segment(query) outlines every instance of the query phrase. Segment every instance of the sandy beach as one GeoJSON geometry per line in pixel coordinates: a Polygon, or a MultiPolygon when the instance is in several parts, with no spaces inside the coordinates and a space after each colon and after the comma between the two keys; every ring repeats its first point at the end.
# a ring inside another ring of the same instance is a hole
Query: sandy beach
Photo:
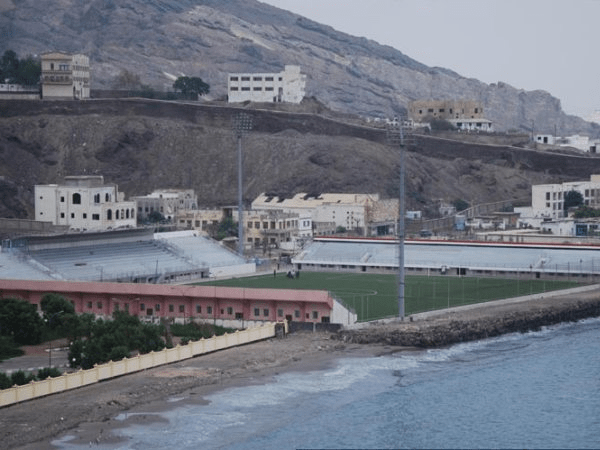
{"type": "Polygon", "coordinates": [[[51,441],[63,435],[75,435],[74,441],[85,445],[101,442],[107,443],[115,440],[110,430],[135,423],[157,420],[155,415],[137,415],[136,412],[154,412],[175,406],[169,399],[174,397],[181,398],[177,406],[185,402],[203,402],[205,396],[224,388],[268,382],[276,375],[284,371],[308,371],[324,369],[332,365],[338,357],[372,356],[401,350],[401,348],[379,345],[346,344],[334,339],[328,333],[295,333],[279,339],[274,338],[248,345],[220,351],[108,381],[0,409],[0,449],[52,449],[51,441]],[[132,413],[126,421],[114,419],[122,412],[132,413]]]}

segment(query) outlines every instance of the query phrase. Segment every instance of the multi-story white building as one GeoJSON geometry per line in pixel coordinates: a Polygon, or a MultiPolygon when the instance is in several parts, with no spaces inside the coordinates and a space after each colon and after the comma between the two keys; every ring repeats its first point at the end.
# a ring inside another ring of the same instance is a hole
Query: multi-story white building
{"type": "Polygon", "coordinates": [[[228,76],[228,103],[235,103],[247,101],[269,103],[276,103],[283,102],[299,104],[305,96],[306,76],[307,75],[300,73],[300,66],[286,65],[284,71],[279,73],[230,73],[228,76]]]}
{"type": "Polygon", "coordinates": [[[554,184],[536,185],[532,186],[532,206],[533,210],[546,217],[557,218],[563,217],[564,203],[564,198],[566,193],[572,191],[579,192],[583,198],[583,204],[587,206],[594,207],[600,206],[600,175],[592,175],[589,181],[567,182],[560,184],[554,184]]]}
{"type": "Polygon", "coordinates": [[[565,194],[571,191],[579,192],[582,196],[584,205],[594,208],[600,208],[600,175],[592,175],[589,181],[566,182],[561,184],[532,185],[532,202],[531,207],[527,207],[515,208],[515,212],[520,213],[519,224],[520,227],[528,226],[541,229],[543,222],[565,218],[564,205],[565,194]]]}
{"type": "Polygon", "coordinates": [[[103,176],[69,176],[64,179],[64,184],[36,185],[34,189],[35,194],[35,217],[37,221],[51,222],[55,225],[67,225],[73,230],[92,230],[97,231],[136,226],[136,202],[124,200],[124,193],[119,192],[116,184],[104,184],[103,176]]]}
{"type": "Polygon", "coordinates": [[[90,72],[89,57],[82,54],[74,54],[74,55],[58,52],[50,52],[42,55],[41,59],[42,71],[41,79],[42,87],[42,99],[84,99],[90,97],[90,72]]]}
{"type": "Polygon", "coordinates": [[[197,196],[192,189],[166,189],[162,190],[156,190],[145,196],[137,196],[130,199],[136,202],[138,214],[138,220],[143,220],[155,211],[160,213],[166,220],[175,220],[176,215],[180,211],[197,209],[197,196]]]}

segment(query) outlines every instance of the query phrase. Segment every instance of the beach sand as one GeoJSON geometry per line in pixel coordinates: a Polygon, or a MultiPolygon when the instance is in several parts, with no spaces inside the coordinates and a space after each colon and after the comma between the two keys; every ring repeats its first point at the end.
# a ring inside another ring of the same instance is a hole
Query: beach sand
{"type": "Polygon", "coordinates": [[[65,435],[75,436],[71,443],[89,444],[117,442],[112,430],[135,423],[148,423],[161,418],[153,413],[181,405],[185,402],[204,402],[204,397],[220,389],[270,382],[275,375],[287,371],[309,371],[325,369],[332,366],[339,357],[375,356],[401,350],[401,348],[378,345],[345,344],[332,338],[329,333],[307,333],[303,332],[224,350],[77,389],[14,405],[0,409],[0,449],[52,449],[51,441],[65,435]],[[127,420],[116,420],[117,415],[127,412],[127,420]],[[178,402],[169,402],[176,397],[178,402]]]}

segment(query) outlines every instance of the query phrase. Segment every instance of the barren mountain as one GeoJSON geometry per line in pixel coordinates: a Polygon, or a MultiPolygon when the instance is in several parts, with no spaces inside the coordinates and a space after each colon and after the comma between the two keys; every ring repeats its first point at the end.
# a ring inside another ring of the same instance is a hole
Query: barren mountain
{"type": "Polygon", "coordinates": [[[497,130],[515,129],[529,132],[534,123],[535,132],[544,133],[600,135],[600,127],[563,113],[558,99],[543,91],[524,91],[500,82],[489,85],[460,75],[445,68],[425,66],[396,49],[369,40],[348,35],[299,16],[253,0],[0,0],[0,50],[13,49],[20,55],[37,54],[51,50],[87,53],[90,57],[93,74],[92,89],[109,88],[123,68],[139,75],[143,83],[162,89],[170,89],[175,75],[199,76],[210,84],[213,98],[223,98],[226,94],[226,73],[231,72],[279,72],[285,64],[298,64],[308,76],[307,94],[334,110],[364,115],[389,117],[404,113],[408,101],[416,99],[472,99],[482,101],[488,118],[494,121],[497,130]]]}
{"type": "MultiPolygon", "coordinates": [[[[233,117],[243,111],[252,116],[253,129],[244,139],[244,198],[247,203],[261,192],[288,194],[299,192],[377,192],[385,196],[398,196],[399,150],[388,145],[385,130],[367,127],[359,121],[333,114],[310,100],[299,108],[310,113],[145,100],[91,100],[83,102],[65,101],[0,101],[0,217],[33,218],[33,188],[35,184],[56,183],[67,174],[102,174],[106,182],[117,183],[127,197],[146,194],[156,188],[194,188],[202,206],[235,204],[237,197],[237,145],[231,127],[233,117]]],[[[527,135],[512,136],[512,145],[494,143],[491,137],[485,142],[467,143],[440,137],[417,135],[407,141],[406,164],[407,207],[435,214],[439,200],[451,202],[459,198],[473,204],[508,200],[528,202],[532,184],[587,178],[600,169],[598,157],[544,152],[518,147],[529,140],[527,135]]]]}

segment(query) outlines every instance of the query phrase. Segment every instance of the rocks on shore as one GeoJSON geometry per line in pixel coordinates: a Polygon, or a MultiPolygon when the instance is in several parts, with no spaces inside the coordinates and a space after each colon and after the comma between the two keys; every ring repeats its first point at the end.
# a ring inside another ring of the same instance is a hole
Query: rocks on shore
{"type": "Polygon", "coordinates": [[[542,327],[563,322],[570,322],[592,317],[600,316],[600,298],[589,298],[584,300],[546,305],[542,304],[532,308],[530,304],[521,309],[513,307],[509,310],[487,314],[470,315],[466,314],[458,314],[448,318],[426,320],[420,323],[403,322],[392,325],[379,326],[356,330],[342,330],[335,337],[345,342],[351,343],[372,344],[378,343],[399,346],[407,346],[427,348],[445,346],[457,343],[477,340],[509,333],[538,330],[542,327]]]}

